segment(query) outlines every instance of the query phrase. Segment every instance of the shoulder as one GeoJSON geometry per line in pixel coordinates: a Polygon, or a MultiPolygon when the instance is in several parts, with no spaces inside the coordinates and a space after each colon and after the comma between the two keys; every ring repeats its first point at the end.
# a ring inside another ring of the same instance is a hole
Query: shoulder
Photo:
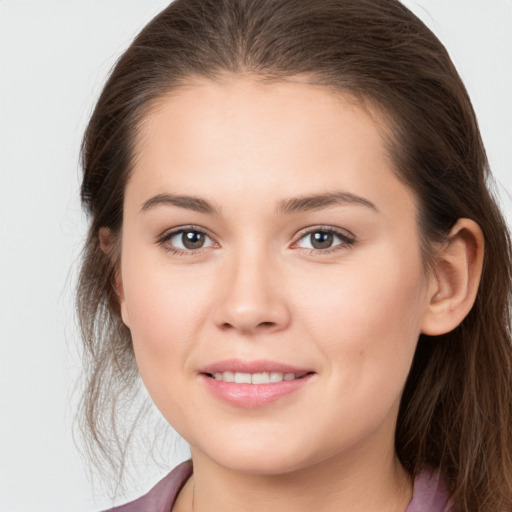
{"type": "Polygon", "coordinates": [[[112,508],[104,512],[170,512],[173,505],[180,490],[192,474],[192,465],[191,461],[185,461],[172,470],[171,472],[156,484],[148,493],[133,501],[123,505],[112,508]]]}
{"type": "Polygon", "coordinates": [[[438,472],[428,469],[426,469],[417,476],[414,483],[414,488],[413,497],[405,512],[449,512],[453,509],[449,499],[449,494],[438,472]]]}

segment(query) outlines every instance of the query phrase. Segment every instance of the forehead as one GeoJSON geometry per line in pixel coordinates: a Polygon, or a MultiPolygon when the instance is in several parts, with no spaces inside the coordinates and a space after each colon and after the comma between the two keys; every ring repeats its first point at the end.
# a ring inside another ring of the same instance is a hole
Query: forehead
{"type": "Polygon", "coordinates": [[[158,100],[141,124],[137,140],[134,170],[127,189],[136,188],[139,197],[168,192],[176,192],[197,195],[225,197],[227,193],[267,193],[269,188],[283,196],[297,196],[342,188],[347,191],[371,196],[403,184],[396,179],[394,167],[387,150],[387,124],[380,112],[363,105],[350,95],[333,91],[327,87],[296,81],[263,81],[248,77],[232,77],[219,81],[203,80],[176,90],[158,100]]]}
{"type": "Polygon", "coordinates": [[[155,131],[162,132],[162,128],[177,140],[191,142],[206,134],[212,145],[230,129],[232,130],[230,140],[221,142],[241,147],[242,142],[250,142],[250,138],[243,136],[248,133],[262,135],[273,133],[280,135],[279,141],[283,146],[292,137],[300,136],[310,138],[315,134],[324,136],[329,134],[329,140],[343,135],[339,129],[351,130],[372,127],[375,136],[385,143],[390,132],[383,111],[366,98],[358,98],[352,93],[324,85],[310,83],[306,79],[294,78],[283,80],[273,80],[244,75],[225,75],[217,80],[197,79],[166,94],[154,101],[148,113],[142,120],[137,139],[137,146],[140,151],[149,142],[154,142],[155,131]],[[360,123],[347,124],[348,118],[359,118],[360,123]],[[213,137],[216,130],[218,137],[213,137]]]}

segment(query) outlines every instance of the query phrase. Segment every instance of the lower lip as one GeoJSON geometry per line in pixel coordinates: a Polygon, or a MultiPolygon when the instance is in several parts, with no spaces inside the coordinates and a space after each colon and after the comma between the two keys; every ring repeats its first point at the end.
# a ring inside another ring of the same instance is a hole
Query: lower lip
{"type": "Polygon", "coordinates": [[[241,384],[219,380],[215,379],[203,374],[202,376],[208,388],[215,396],[232,405],[244,408],[253,408],[262,407],[299,390],[310,381],[314,374],[308,374],[301,378],[288,381],[284,380],[278,383],[260,384],[241,384]]]}

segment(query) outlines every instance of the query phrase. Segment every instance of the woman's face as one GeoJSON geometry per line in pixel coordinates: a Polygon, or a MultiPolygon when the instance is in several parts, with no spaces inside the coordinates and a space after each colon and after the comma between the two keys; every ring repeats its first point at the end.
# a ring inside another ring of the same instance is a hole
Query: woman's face
{"type": "Polygon", "coordinates": [[[414,196],[395,175],[385,148],[383,122],[344,97],[317,86],[290,82],[258,83],[248,78],[234,78],[220,82],[203,81],[167,96],[144,121],[138,142],[134,170],[126,188],[119,283],[123,319],[131,330],[137,363],[143,380],[153,400],[172,426],[191,444],[193,454],[234,470],[276,474],[310,466],[335,457],[348,461],[355,456],[393,453],[393,438],[400,397],[409,370],[429,299],[430,284],[422,267],[414,196]]]}

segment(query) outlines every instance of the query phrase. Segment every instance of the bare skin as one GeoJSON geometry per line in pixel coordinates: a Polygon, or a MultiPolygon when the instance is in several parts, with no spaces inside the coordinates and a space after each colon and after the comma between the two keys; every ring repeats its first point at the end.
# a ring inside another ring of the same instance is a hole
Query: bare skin
{"type": "Polygon", "coordinates": [[[439,258],[439,267],[431,275],[424,270],[420,251],[415,196],[397,177],[385,148],[385,121],[359,107],[350,99],[309,84],[284,82],[261,84],[248,77],[231,77],[219,82],[203,81],[163,98],[142,124],[133,173],[127,185],[124,208],[121,255],[117,281],[123,319],[131,331],[139,371],[152,398],[168,422],[190,443],[195,474],[182,491],[174,509],[178,512],[243,511],[404,512],[412,496],[412,481],[396,459],[394,434],[401,395],[420,333],[439,334],[453,329],[469,311],[476,293],[484,245],[478,225],[461,218],[439,258]],[[246,362],[269,361],[308,370],[302,387],[263,404],[230,402],[211,392],[212,377],[203,368],[229,360],[246,362]]]}

